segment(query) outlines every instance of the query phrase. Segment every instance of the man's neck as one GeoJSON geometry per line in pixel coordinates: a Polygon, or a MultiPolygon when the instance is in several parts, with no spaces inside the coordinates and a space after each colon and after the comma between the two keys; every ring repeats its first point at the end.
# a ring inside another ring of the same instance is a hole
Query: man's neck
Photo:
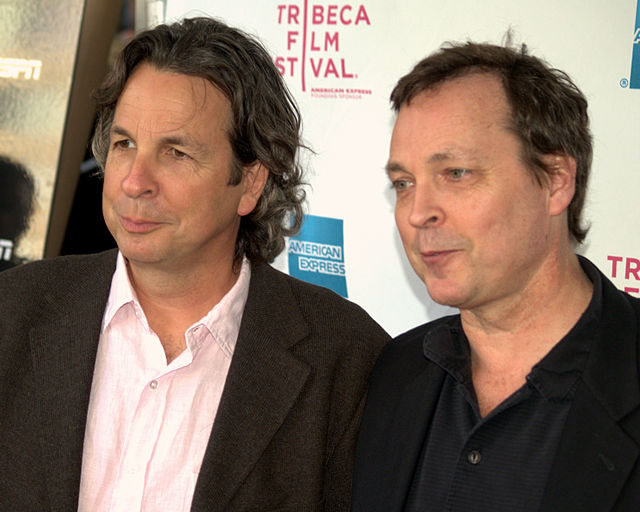
{"type": "Polygon", "coordinates": [[[233,286],[237,280],[239,273],[230,261],[225,264],[221,262],[205,271],[186,266],[178,271],[169,271],[150,265],[140,265],[130,262],[127,267],[129,278],[151,329],[157,334],[162,344],[169,363],[187,348],[184,333],[188,327],[206,315],[226,294],[233,286]]]}
{"type": "Polygon", "coordinates": [[[483,416],[523,385],[533,366],[543,358],[574,326],[589,304],[592,293],[592,284],[581,268],[575,255],[571,254],[559,264],[547,265],[523,293],[496,307],[461,312],[462,325],[470,344],[472,376],[481,412],[483,416]]]}

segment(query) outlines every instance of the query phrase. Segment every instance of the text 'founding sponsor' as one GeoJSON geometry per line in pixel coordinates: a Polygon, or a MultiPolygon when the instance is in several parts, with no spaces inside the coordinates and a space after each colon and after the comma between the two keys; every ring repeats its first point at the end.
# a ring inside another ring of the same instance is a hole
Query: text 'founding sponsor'
{"type": "Polygon", "coordinates": [[[302,271],[311,272],[315,272],[323,274],[341,276],[345,276],[345,265],[344,265],[342,248],[338,246],[305,241],[294,240],[290,240],[288,253],[298,255],[298,269],[302,271]]]}

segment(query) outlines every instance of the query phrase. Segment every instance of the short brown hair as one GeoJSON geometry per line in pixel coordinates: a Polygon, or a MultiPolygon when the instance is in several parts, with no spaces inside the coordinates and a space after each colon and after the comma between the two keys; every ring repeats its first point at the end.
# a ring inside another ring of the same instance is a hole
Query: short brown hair
{"type": "Polygon", "coordinates": [[[513,132],[520,138],[523,148],[523,160],[529,166],[538,182],[542,183],[550,172],[540,158],[546,154],[563,153],[574,158],[577,166],[574,196],[568,208],[568,221],[569,231],[574,240],[579,243],[583,241],[589,228],[583,228],[581,218],[592,159],[592,138],[590,132],[586,98],[565,72],[551,67],[543,60],[528,54],[526,44],[516,49],[509,45],[501,46],[491,44],[469,42],[465,43],[447,43],[438,50],[418,63],[411,72],[401,78],[391,93],[391,102],[396,112],[420,92],[432,89],[449,80],[475,72],[492,73],[501,79],[510,106],[513,132]]]}

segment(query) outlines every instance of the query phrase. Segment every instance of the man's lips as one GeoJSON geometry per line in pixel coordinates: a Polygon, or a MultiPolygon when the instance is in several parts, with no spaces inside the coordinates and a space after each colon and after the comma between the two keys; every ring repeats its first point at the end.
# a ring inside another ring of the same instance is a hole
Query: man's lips
{"type": "Polygon", "coordinates": [[[127,217],[121,216],[120,220],[123,227],[127,232],[134,233],[145,233],[151,231],[161,225],[161,223],[144,219],[127,217]]]}
{"type": "Polygon", "coordinates": [[[439,262],[443,260],[449,256],[458,252],[460,252],[456,249],[451,249],[447,250],[440,250],[420,251],[423,260],[427,263],[434,263],[439,262]]]}

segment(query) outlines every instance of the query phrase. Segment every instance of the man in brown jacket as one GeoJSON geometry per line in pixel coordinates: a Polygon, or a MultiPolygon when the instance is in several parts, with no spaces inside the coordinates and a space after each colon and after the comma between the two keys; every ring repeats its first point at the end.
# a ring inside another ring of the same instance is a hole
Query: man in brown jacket
{"type": "Polygon", "coordinates": [[[326,290],[290,278],[267,265],[284,248],[284,236],[296,230],[302,218],[301,171],[295,158],[299,145],[299,114],[268,54],[255,40],[215,20],[199,18],[142,32],[127,46],[96,95],[99,113],[93,151],[104,170],[103,212],[119,251],[38,262],[1,273],[0,287],[0,510],[40,511],[159,510],[233,511],[348,510],[354,447],[369,371],[388,335],[357,306],[326,290]]]}

